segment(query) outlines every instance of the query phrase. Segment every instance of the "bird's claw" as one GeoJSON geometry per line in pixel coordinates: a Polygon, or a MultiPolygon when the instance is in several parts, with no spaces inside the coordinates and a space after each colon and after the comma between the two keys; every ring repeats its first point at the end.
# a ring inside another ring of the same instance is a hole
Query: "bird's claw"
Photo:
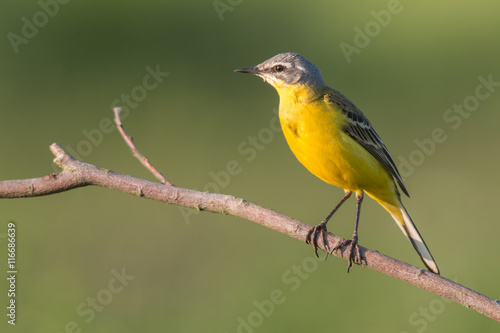
{"type": "MultiPolygon", "coordinates": [[[[319,249],[318,242],[318,238],[321,234],[323,241],[324,246],[328,249],[327,250],[329,251],[329,247],[327,237],[327,232],[326,223],[327,222],[323,221],[321,223],[311,228],[308,233],[306,239],[306,243],[312,245],[315,253],[318,258],[319,258],[318,249],[319,249]]],[[[327,258],[328,256],[328,252],[327,253],[327,258]]]]}
{"type": "Polygon", "coordinates": [[[355,263],[361,263],[361,257],[359,252],[358,243],[358,239],[357,235],[353,235],[352,238],[347,240],[343,240],[333,248],[330,252],[332,255],[335,250],[341,249],[345,246],[346,246],[350,245],[348,251],[348,274],[350,270],[350,269],[353,265],[353,261],[355,263]],[[356,249],[356,253],[354,253],[354,249],[356,249]]]}

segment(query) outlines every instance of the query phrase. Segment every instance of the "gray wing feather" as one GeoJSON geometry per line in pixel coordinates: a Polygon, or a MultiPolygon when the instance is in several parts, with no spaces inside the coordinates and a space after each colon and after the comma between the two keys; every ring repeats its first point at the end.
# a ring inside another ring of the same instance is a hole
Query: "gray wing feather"
{"type": "Polygon", "coordinates": [[[368,120],[360,110],[348,99],[342,94],[332,88],[332,92],[330,92],[324,96],[326,101],[334,104],[347,116],[348,122],[347,126],[344,128],[345,132],[372,155],[396,181],[403,192],[408,196],[409,195],[393,159],[388,150],[368,120]]]}

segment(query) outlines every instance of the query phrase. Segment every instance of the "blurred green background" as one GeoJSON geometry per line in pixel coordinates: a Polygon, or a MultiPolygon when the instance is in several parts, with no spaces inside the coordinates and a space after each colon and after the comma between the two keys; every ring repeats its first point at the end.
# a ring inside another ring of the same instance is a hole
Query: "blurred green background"
{"type": "MultiPolygon", "coordinates": [[[[254,65],[280,52],[293,51],[304,55],[321,69],[326,82],[348,96],[365,112],[400,165],[405,158],[414,168],[403,172],[412,198],[403,200],[440,266],[442,274],[490,297],[499,299],[498,222],[496,202],[500,183],[498,162],[500,88],[494,85],[483,100],[474,99],[480,76],[500,82],[499,2],[409,1],[332,2],[279,1],[72,1],[62,5],[53,1],[7,1],[0,3],[0,142],[0,179],[33,178],[57,171],[48,148],[54,141],[84,161],[122,173],[153,180],[152,176],[133,158],[117,132],[104,126],[112,117],[112,104],[127,106],[122,96],[131,95],[124,124],[145,156],[176,185],[239,196],[312,224],[320,222],[344,193],[314,178],[294,158],[281,134],[269,130],[279,99],[274,89],[257,78],[233,73],[234,68],[254,65]],[[153,89],[143,90],[147,67],[170,73],[153,89]],[[217,185],[213,180],[234,159],[241,167],[240,173],[217,185]],[[447,139],[423,150],[415,142],[428,142],[434,129],[441,128],[447,139]],[[463,116],[446,110],[466,101],[469,105],[463,116]],[[251,137],[256,137],[259,149],[249,152],[251,137]],[[346,57],[340,46],[348,44],[352,53],[346,57]]],[[[345,260],[316,261],[310,246],[238,218],[186,210],[100,188],[87,187],[47,197],[0,201],[0,267],[5,267],[7,222],[17,222],[18,269],[17,330],[25,332],[268,332],[293,331],[396,332],[484,332],[499,329],[496,322],[425,291],[357,266],[347,275],[345,260]],[[114,276],[124,272],[130,279],[121,284],[114,276]]],[[[365,200],[360,228],[360,244],[418,266],[423,264],[388,214],[371,199],[365,200]]],[[[353,233],[354,199],[335,216],[329,230],[347,238],[353,233]]],[[[7,305],[7,283],[0,279],[0,304],[7,305]]],[[[3,313],[2,327],[8,326],[3,313]]]]}

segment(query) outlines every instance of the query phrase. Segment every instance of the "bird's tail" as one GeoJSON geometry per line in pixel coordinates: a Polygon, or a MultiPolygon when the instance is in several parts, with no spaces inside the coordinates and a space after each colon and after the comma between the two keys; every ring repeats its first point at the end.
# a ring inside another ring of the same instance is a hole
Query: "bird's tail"
{"type": "Polygon", "coordinates": [[[386,202],[379,202],[391,215],[397,223],[401,230],[406,236],[412,244],[419,255],[421,259],[427,268],[432,272],[436,274],[440,274],[437,265],[426,244],[410,217],[400,200],[398,200],[398,206],[392,205],[386,202]]]}

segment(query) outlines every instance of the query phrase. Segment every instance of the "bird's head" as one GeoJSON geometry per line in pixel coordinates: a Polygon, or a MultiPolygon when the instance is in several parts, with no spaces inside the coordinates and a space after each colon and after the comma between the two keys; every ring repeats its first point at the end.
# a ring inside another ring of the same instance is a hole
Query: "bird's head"
{"type": "Polygon", "coordinates": [[[325,86],[320,70],[312,63],[297,53],[281,53],[255,66],[251,67],[236,69],[235,72],[247,73],[256,75],[262,78],[271,85],[279,92],[292,86],[306,86],[310,89],[317,90],[325,86]]]}

